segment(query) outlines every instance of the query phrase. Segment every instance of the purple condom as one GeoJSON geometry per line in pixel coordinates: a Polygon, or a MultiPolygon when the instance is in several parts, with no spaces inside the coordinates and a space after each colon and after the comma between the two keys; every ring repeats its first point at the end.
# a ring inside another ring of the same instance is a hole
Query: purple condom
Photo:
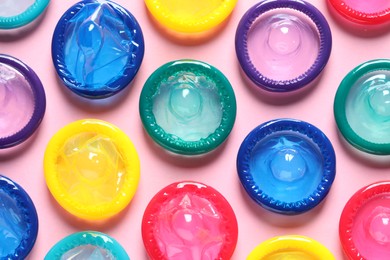
{"type": "Polygon", "coordinates": [[[21,61],[11,56],[0,54],[0,149],[11,147],[21,143],[32,135],[39,125],[44,115],[46,104],[45,93],[41,82],[33,70],[21,61]]]}
{"type": "Polygon", "coordinates": [[[331,52],[332,38],[329,26],[321,12],[312,5],[303,1],[283,0],[268,0],[260,2],[248,10],[242,18],[237,28],[235,42],[237,56],[242,69],[252,82],[263,89],[273,92],[286,92],[299,89],[309,84],[321,73],[327,62],[331,52]]]}

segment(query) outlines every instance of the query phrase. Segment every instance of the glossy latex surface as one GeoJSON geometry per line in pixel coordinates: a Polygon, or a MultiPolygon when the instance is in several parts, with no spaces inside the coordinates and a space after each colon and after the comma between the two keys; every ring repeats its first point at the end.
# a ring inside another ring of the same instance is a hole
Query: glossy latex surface
{"type": "Polygon", "coordinates": [[[17,145],[27,140],[36,130],[40,124],[44,116],[46,108],[46,101],[45,92],[42,83],[36,73],[26,64],[12,56],[0,54],[0,149],[10,148],[17,145]]]}
{"type": "Polygon", "coordinates": [[[382,71],[378,70],[364,75],[355,82],[351,88],[345,104],[346,116],[349,124],[353,131],[362,138],[370,142],[377,143],[390,143],[390,138],[389,134],[390,128],[390,70],[382,71]]]}
{"type": "Polygon", "coordinates": [[[6,177],[0,176],[0,259],[23,259],[28,255],[35,243],[38,230],[38,220],[36,210],[34,205],[27,193],[19,186],[6,177]]]}
{"type": "Polygon", "coordinates": [[[199,183],[191,182],[184,182],[170,185],[158,193],[149,204],[145,212],[143,220],[142,228],[144,243],[150,257],[154,259],[189,259],[187,260],[196,259],[208,260],[215,259],[228,259],[235,247],[237,226],[236,220],[233,212],[230,206],[227,202],[221,195],[211,188],[199,183]]]}
{"type": "Polygon", "coordinates": [[[371,14],[378,13],[390,8],[390,2],[387,0],[373,0],[369,1],[361,0],[343,0],[347,6],[348,6],[354,10],[355,10],[362,13],[371,14]]]}
{"type": "Polygon", "coordinates": [[[308,237],[295,235],[287,235],[283,236],[279,236],[271,238],[263,242],[259,245],[251,252],[247,258],[247,260],[316,260],[333,260],[335,259],[331,252],[323,245],[315,240],[308,237]]]}
{"type": "Polygon", "coordinates": [[[310,69],[319,54],[320,43],[320,39],[315,25],[309,17],[301,12],[296,10],[285,8],[269,11],[259,16],[252,25],[248,33],[248,53],[251,61],[255,67],[263,76],[275,81],[291,80],[300,76],[310,69]]]}
{"type": "Polygon", "coordinates": [[[377,155],[386,155],[390,154],[390,139],[387,134],[390,129],[390,61],[385,59],[378,60],[370,60],[359,65],[346,75],[338,87],[334,101],[334,116],[338,127],[342,135],[351,145],[360,150],[369,153],[377,155]]]}
{"type": "Polygon", "coordinates": [[[382,194],[370,199],[360,208],[355,217],[352,229],[352,238],[356,247],[362,255],[367,259],[385,259],[390,253],[390,192],[382,194]]]}
{"type": "Polygon", "coordinates": [[[92,231],[85,231],[72,234],[62,239],[53,246],[44,258],[46,260],[89,260],[129,260],[129,256],[121,245],[113,238],[103,233],[92,231]]]}
{"type": "Polygon", "coordinates": [[[277,119],[261,124],[250,132],[241,144],[237,157],[237,170],[241,183],[251,198],[266,209],[283,214],[299,214],[311,209],[320,203],[326,196],[335,177],[335,154],[331,143],[321,130],[310,124],[302,121],[291,119],[277,119]]]}
{"type": "Polygon", "coordinates": [[[335,10],[343,17],[349,21],[356,24],[367,26],[372,26],[367,28],[363,27],[364,30],[379,29],[378,25],[382,25],[390,22],[390,2],[386,0],[374,0],[370,1],[358,0],[328,0],[335,10]]]}
{"type": "Polygon", "coordinates": [[[326,66],[332,49],[332,35],[328,22],[322,13],[313,5],[305,1],[275,0],[263,0],[252,6],[242,17],[237,27],[235,38],[235,47],[237,58],[244,73],[253,84],[264,90],[272,92],[291,92],[307,86],[317,78],[326,66]]]}
{"type": "Polygon", "coordinates": [[[195,60],[177,60],[165,64],[156,70],[147,80],[142,90],[139,103],[139,108],[141,119],[146,131],[153,139],[157,143],[167,150],[184,155],[194,155],[207,153],[218,147],[229,135],[234,123],[236,114],[236,104],[235,95],[228,79],[217,69],[206,63],[195,60]]]}
{"type": "Polygon", "coordinates": [[[123,185],[123,181],[126,177],[126,172],[125,165],[121,156],[112,140],[107,136],[91,132],[87,132],[70,137],[59,151],[57,162],[57,172],[59,182],[73,200],[77,201],[82,204],[103,204],[111,201],[117,196],[123,185]]]}
{"type": "Polygon", "coordinates": [[[17,0],[19,1],[11,0],[3,0],[1,1],[0,2],[0,16],[5,17],[10,17],[19,15],[22,13],[33,4],[34,4],[35,0],[17,0]]]}
{"type": "Polygon", "coordinates": [[[84,246],[79,246],[72,249],[68,251],[61,256],[60,260],[83,260],[87,259],[100,260],[115,260],[115,259],[110,252],[97,246],[91,245],[82,245],[84,246]]]}
{"type": "Polygon", "coordinates": [[[221,23],[230,15],[237,1],[238,0],[184,0],[180,1],[172,0],[145,0],[146,5],[151,13],[156,19],[161,24],[172,30],[185,33],[196,33],[209,30],[221,23]]]}
{"type": "Polygon", "coordinates": [[[274,199],[288,203],[300,201],[310,196],[321,182],[324,161],[320,151],[307,137],[298,133],[290,132],[280,132],[269,136],[258,142],[251,154],[250,171],[254,173],[253,179],[261,190],[274,199]]]}
{"type": "Polygon", "coordinates": [[[26,79],[19,71],[12,67],[2,63],[0,63],[0,109],[1,107],[0,116],[0,138],[13,135],[25,127],[30,120],[34,111],[35,103],[34,96],[30,84],[26,79]]]}
{"type": "Polygon", "coordinates": [[[50,1],[51,0],[0,0],[0,30],[5,29],[13,29],[22,27],[34,21],[44,12],[50,1]]]}
{"type": "Polygon", "coordinates": [[[355,193],[346,204],[341,215],[339,226],[340,239],[345,253],[351,259],[385,259],[389,256],[390,252],[390,182],[377,182],[364,187],[355,193]]]}
{"type": "Polygon", "coordinates": [[[16,251],[23,239],[25,239],[25,231],[27,227],[27,223],[25,217],[23,216],[24,212],[20,209],[18,204],[15,199],[6,194],[2,191],[0,186],[0,246],[0,257],[2,259],[16,251]]]}
{"type": "Polygon", "coordinates": [[[109,218],[123,210],[131,200],[138,186],[140,172],[138,155],[128,136],[115,126],[104,121],[92,119],[86,119],[73,122],[59,130],[51,139],[46,149],[44,161],[46,183],[50,191],[59,204],[70,213],[80,218],[91,220],[101,220],[109,218]]]}
{"type": "Polygon", "coordinates": [[[153,111],[157,124],[166,132],[176,136],[185,141],[198,141],[203,138],[207,138],[211,134],[218,128],[221,122],[223,109],[216,84],[206,76],[193,73],[191,72],[183,71],[177,73],[160,84],[159,91],[153,98],[153,111]]]}
{"type": "Polygon", "coordinates": [[[58,24],[53,37],[53,60],[61,78],[70,89],[80,95],[91,98],[104,98],[113,95],[126,87],[131,81],[137,72],[143,58],[144,46],[142,32],[135,18],[126,10],[111,1],[100,1],[90,0],[76,4],[65,13],[58,24]]]}

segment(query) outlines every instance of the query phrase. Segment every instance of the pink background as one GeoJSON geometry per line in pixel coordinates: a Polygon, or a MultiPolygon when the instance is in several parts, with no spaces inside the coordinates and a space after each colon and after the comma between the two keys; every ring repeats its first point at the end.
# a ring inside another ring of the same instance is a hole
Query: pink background
{"type": "Polygon", "coordinates": [[[239,0],[231,17],[223,30],[208,41],[197,45],[190,46],[174,42],[161,33],[151,21],[143,0],[116,0],[135,16],[141,25],[144,35],[146,47],[143,63],[129,91],[123,94],[120,100],[109,106],[90,106],[85,102],[73,99],[57,79],[51,58],[51,39],[54,28],[59,18],[75,1],[52,1],[40,24],[22,37],[0,37],[0,52],[17,57],[32,67],[43,82],[47,97],[47,110],[40,128],[29,141],[13,149],[0,151],[0,172],[23,186],[32,198],[38,211],[40,226],[36,244],[30,255],[30,259],[43,259],[50,248],[62,238],[72,233],[85,230],[97,230],[107,233],[119,241],[133,260],[147,259],[141,236],[141,222],[144,209],[154,194],[170,183],[183,180],[199,181],[214,187],[226,197],[235,211],[239,226],[239,239],[232,259],[240,260],[245,258],[254,247],[265,240],[278,235],[296,234],[308,236],[317,240],[330,249],[337,259],[344,259],[338,236],[338,222],[343,207],[352,194],[363,186],[373,182],[390,178],[388,167],[360,159],[345,146],[339,136],[333,115],[333,99],[339,83],[348,72],[360,63],[377,58],[389,58],[390,54],[388,33],[368,37],[356,34],[342,27],[335,20],[324,1],[310,0],[327,18],[333,34],[333,50],[329,61],[317,86],[300,99],[282,104],[271,103],[252,90],[241,77],[234,47],[235,30],[240,19],[247,9],[259,0],[239,0]],[[141,162],[141,179],[136,195],[126,210],[116,218],[106,223],[97,224],[85,223],[66,214],[51,196],[46,186],[43,173],[43,156],[47,143],[54,133],[68,123],[82,118],[98,118],[117,125],[130,137],[138,151],[141,162]],[[235,91],[238,109],[236,122],[231,134],[224,146],[216,153],[201,160],[185,160],[167,155],[158,148],[144,131],[140,119],[138,109],[139,96],[144,82],[153,71],[166,62],[183,58],[198,59],[209,63],[220,69],[229,79],[235,91]],[[242,188],[237,176],[235,162],[238,149],[245,136],[256,126],[265,121],[281,117],[290,117],[307,121],[322,129],[332,142],[337,155],[337,172],[335,181],[327,198],[322,204],[310,212],[299,216],[282,216],[268,212],[252,202],[242,188]]]}

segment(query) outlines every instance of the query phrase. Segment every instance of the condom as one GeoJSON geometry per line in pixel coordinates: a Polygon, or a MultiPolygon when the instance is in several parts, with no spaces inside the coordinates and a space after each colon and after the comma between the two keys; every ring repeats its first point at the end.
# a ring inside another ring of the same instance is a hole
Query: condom
{"type": "Polygon", "coordinates": [[[13,29],[23,27],[31,23],[37,19],[44,12],[50,1],[51,0],[17,0],[19,1],[11,0],[4,0],[0,2],[0,29],[13,29]]]}
{"type": "Polygon", "coordinates": [[[52,44],[52,58],[57,74],[66,87],[76,94],[91,99],[101,99],[115,95],[127,87],[135,77],[141,65],[144,53],[144,41],[141,28],[134,16],[123,7],[111,1],[99,0],[87,0],[75,4],[66,11],[58,22],[53,35],[52,44]]]}
{"type": "Polygon", "coordinates": [[[380,59],[382,60],[371,60],[359,65],[346,75],[340,84],[337,90],[334,101],[334,116],[339,130],[344,139],[350,143],[354,148],[367,153],[377,155],[390,155],[390,140],[388,133],[390,130],[390,125],[389,121],[390,117],[390,60],[380,59]]]}
{"type": "Polygon", "coordinates": [[[1,110],[0,117],[0,149],[7,148],[17,145],[25,141],[36,131],[42,120],[45,112],[46,102],[45,93],[40,79],[32,69],[21,61],[11,56],[0,54],[0,106],[1,110]]]}
{"type": "Polygon", "coordinates": [[[185,259],[189,260],[204,259],[230,259],[234,251],[237,242],[238,230],[237,221],[232,208],[223,196],[217,191],[211,187],[201,183],[190,181],[184,181],[171,184],[160,191],[153,197],[145,210],[142,222],[142,236],[145,247],[148,254],[151,259],[185,259]]]}
{"type": "Polygon", "coordinates": [[[52,195],[63,208],[71,214],[79,218],[92,221],[108,219],[122,211],[130,202],[136,191],[140,176],[140,165],[138,156],[134,146],[125,133],[115,126],[107,122],[94,119],[83,119],[69,124],[58,131],[51,139],[45,151],[44,162],[45,180],[52,195]]]}
{"type": "Polygon", "coordinates": [[[210,30],[216,27],[225,21],[233,10],[236,4],[237,0],[190,0],[185,1],[163,0],[145,0],[145,3],[149,11],[158,23],[171,30],[183,33],[197,33],[210,30]]]}
{"type": "Polygon", "coordinates": [[[323,245],[319,242],[311,238],[305,236],[295,235],[286,235],[284,236],[280,236],[274,237],[263,242],[259,245],[251,252],[247,258],[247,260],[266,260],[289,259],[312,260],[310,259],[325,260],[335,260],[335,258],[331,252],[323,245]]]}
{"type": "Polygon", "coordinates": [[[349,259],[386,259],[390,253],[390,229],[389,225],[390,213],[390,182],[386,181],[382,181],[365,186],[359,190],[349,199],[344,208],[341,215],[339,225],[339,233],[341,244],[345,253],[349,259]]]}
{"type": "Polygon", "coordinates": [[[103,233],[94,231],[85,231],[72,234],[62,239],[53,246],[44,258],[46,260],[69,260],[67,259],[78,260],[90,259],[99,260],[113,260],[117,259],[129,260],[130,258],[122,246],[113,238],[103,233]]]}
{"type": "Polygon", "coordinates": [[[256,86],[263,90],[271,92],[290,92],[308,86],[318,77],[325,67],[330,56],[332,43],[331,31],[325,17],[312,5],[304,1],[276,0],[260,1],[248,10],[241,19],[237,28],[235,40],[235,45],[237,57],[245,76],[256,86]]]}
{"type": "Polygon", "coordinates": [[[236,115],[236,102],[233,90],[227,78],[216,68],[203,62],[195,60],[178,60],[167,63],[156,70],[147,80],[142,90],[139,103],[140,114],[145,130],[154,141],[168,151],[183,155],[195,155],[208,153],[223,143],[230,133],[233,127],[236,115]]]}
{"type": "Polygon", "coordinates": [[[320,129],[306,122],[294,119],[277,119],[261,124],[249,133],[242,143],[237,156],[237,170],[241,183],[249,196],[262,207],[273,212],[290,215],[303,213],[317,206],[327,195],[335,178],[336,160],[334,150],[330,141],[320,129]]]}
{"type": "Polygon", "coordinates": [[[386,0],[376,0],[372,1],[356,0],[328,0],[333,10],[338,14],[348,21],[355,24],[372,26],[381,25],[390,22],[390,2],[386,0]]]}
{"type": "Polygon", "coordinates": [[[2,259],[25,259],[33,248],[38,234],[38,218],[36,209],[30,197],[22,187],[8,178],[0,175],[0,257],[2,259]]]}

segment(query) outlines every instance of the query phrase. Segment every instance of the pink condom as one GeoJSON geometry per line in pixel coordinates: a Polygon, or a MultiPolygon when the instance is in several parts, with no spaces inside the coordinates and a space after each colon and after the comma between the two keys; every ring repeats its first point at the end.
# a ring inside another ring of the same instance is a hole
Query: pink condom
{"type": "Polygon", "coordinates": [[[188,260],[203,260],[230,259],[234,251],[237,242],[238,230],[237,221],[234,213],[231,207],[224,197],[214,189],[203,184],[189,181],[185,182],[174,183],[166,187],[156,194],[147,207],[144,214],[142,224],[142,234],[145,247],[147,252],[151,259],[188,260]]]}
{"type": "Polygon", "coordinates": [[[351,259],[388,259],[390,255],[390,182],[378,182],[365,187],[355,193],[347,203],[342,213],[340,220],[339,229],[340,238],[345,254],[351,259]]]}

